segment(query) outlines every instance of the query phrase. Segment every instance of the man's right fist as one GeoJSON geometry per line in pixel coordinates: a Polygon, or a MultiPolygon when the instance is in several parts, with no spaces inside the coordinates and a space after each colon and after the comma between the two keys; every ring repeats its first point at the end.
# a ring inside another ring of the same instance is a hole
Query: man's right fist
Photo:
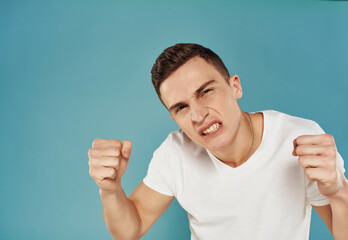
{"type": "Polygon", "coordinates": [[[89,174],[95,181],[101,190],[105,192],[114,192],[121,187],[121,178],[127,168],[129,159],[131,152],[132,145],[131,141],[127,140],[122,142],[118,140],[114,139],[107,140],[105,139],[95,139],[92,144],[92,148],[88,150],[89,162],[89,174]]]}

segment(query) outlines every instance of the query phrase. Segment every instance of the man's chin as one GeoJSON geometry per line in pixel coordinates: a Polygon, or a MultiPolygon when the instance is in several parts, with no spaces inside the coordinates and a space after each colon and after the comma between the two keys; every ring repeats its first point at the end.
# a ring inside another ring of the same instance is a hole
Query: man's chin
{"type": "Polygon", "coordinates": [[[226,148],[227,144],[227,141],[223,141],[222,139],[214,139],[208,140],[196,139],[192,138],[188,135],[186,134],[192,141],[198,145],[207,149],[211,152],[216,151],[222,151],[226,148]]]}
{"type": "Polygon", "coordinates": [[[226,148],[227,144],[224,142],[216,141],[214,141],[208,144],[204,144],[206,145],[202,147],[204,147],[210,151],[211,152],[218,152],[222,151],[226,148]]]}

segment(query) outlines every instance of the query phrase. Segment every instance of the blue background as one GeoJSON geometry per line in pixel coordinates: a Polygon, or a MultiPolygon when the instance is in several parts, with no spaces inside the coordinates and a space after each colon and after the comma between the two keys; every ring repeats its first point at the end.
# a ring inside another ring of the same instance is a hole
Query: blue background
{"type": "MultiPolygon", "coordinates": [[[[167,47],[179,42],[195,42],[210,48],[222,58],[231,74],[239,75],[243,87],[244,95],[240,102],[242,109],[246,111],[273,109],[317,121],[325,131],[334,136],[339,151],[344,159],[348,159],[347,130],[346,123],[348,116],[347,110],[348,22],[348,2],[336,1],[190,1],[173,1],[166,3],[154,0],[129,2],[105,0],[101,1],[0,1],[0,206],[0,239],[12,240],[17,239],[111,239],[103,221],[101,204],[97,186],[89,176],[87,152],[95,138],[105,138],[132,139],[134,146],[131,160],[123,181],[124,190],[128,195],[144,177],[153,152],[176,126],[165,109],[158,100],[151,83],[150,70],[157,56],[167,47]]],[[[190,235],[186,214],[175,200],[168,210],[155,224],[143,239],[189,239],[190,235]]],[[[314,212],[310,239],[330,239],[329,232],[314,212]]]]}

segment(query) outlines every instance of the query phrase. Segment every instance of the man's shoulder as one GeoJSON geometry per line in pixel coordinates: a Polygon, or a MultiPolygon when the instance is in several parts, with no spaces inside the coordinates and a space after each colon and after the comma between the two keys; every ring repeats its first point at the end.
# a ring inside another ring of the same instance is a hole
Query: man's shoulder
{"type": "Polygon", "coordinates": [[[284,128],[295,130],[305,131],[309,134],[315,134],[323,132],[321,128],[318,123],[313,120],[288,114],[274,110],[264,110],[266,111],[261,111],[268,122],[272,127],[274,127],[278,126],[284,128]]]}
{"type": "Polygon", "coordinates": [[[195,143],[180,129],[173,131],[170,133],[169,133],[167,137],[164,141],[165,142],[169,142],[172,146],[176,145],[177,146],[182,146],[180,147],[195,145],[195,143]]]}
{"type": "Polygon", "coordinates": [[[160,152],[170,154],[174,152],[186,152],[195,151],[204,148],[199,145],[195,143],[180,129],[178,129],[168,134],[167,138],[163,141],[161,145],[156,149],[156,152],[160,152]]]}

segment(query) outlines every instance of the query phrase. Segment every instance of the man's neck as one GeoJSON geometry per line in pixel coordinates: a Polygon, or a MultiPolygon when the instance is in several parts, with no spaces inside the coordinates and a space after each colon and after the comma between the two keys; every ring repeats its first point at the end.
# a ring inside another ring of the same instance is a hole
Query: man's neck
{"type": "Polygon", "coordinates": [[[261,142],[263,131],[263,114],[261,113],[250,114],[251,119],[253,126],[254,138],[254,142],[251,151],[250,150],[252,143],[252,131],[247,113],[243,112],[241,120],[239,125],[238,130],[230,146],[222,151],[211,152],[214,156],[227,165],[233,168],[238,167],[247,161],[257,149],[261,142]]]}

